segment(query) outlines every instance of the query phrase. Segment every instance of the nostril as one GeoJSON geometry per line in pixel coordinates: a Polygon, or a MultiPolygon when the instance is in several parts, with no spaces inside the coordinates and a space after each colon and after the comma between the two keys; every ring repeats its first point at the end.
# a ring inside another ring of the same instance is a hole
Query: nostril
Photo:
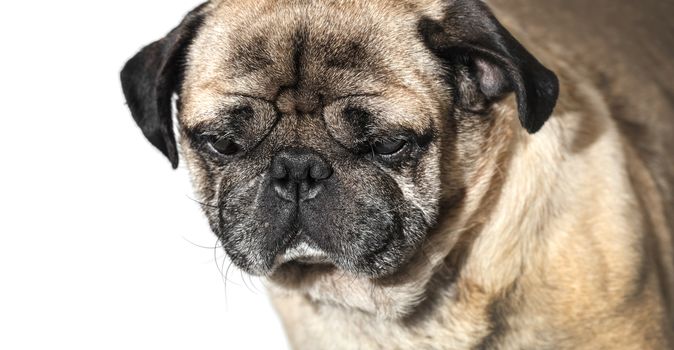
{"type": "Polygon", "coordinates": [[[287,179],[273,179],[272,184],[274,190],[279,197],[287,201],[292,202],[296,202],[299,196],[300,187],[297,183],[293,182],[286,178],[287,179]]]}
{"type": "Polygon", "coordinates": [[[270,175],[273,179],[278,180],[287,180],[288,176],[288,172],[285,164],[281,161],[274,161],[272,164],[270,171],[270,175]]]}
{"type": "Polygon", "coordinates": [[[328,178],[332,175],[332,168],[326,163],[322,161],[312,166],[309,175],[310,178],[317,181],[322,180],[324,180],[328,178]]]}

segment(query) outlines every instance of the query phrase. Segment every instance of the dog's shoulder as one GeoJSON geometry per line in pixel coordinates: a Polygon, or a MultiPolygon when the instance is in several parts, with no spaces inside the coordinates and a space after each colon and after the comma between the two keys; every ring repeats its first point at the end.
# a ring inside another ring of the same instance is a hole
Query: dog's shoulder
{"type": "Polygon", "coordinates": [[[624,134],[651,168],[660,168],[654,172],[662,183],[667,183],[670,187],[662,193],[670,194],[674,193],[674,139],[670,135],[674,133],[674,67],[671,63],[674,53],[674,23],[668,17],[674,10],[674,3],[655,0],[648,0],[636,2],[627,0],[598,0],[590,2],[579,0],[553,0],[542,2],[531,0],[489,0],[497,13],[511,19],[538,46],[545,46],[554,50],[593,83],[605,98],[613,118],[617,120],[624,134]]]}
{"type": "Polygon", "coordinates": [[[552,0],[543,2],[532,0],[489,0],[497,14],[509,20],[524,32],[534,45],[554,52],[556,59],[564,60],[585,79],[589,80],[603,98],[613,119],[617,122],[627,144],[633,147],[635,154],[648,168],[662,195],[669,228],[674,227],[674,143],[674,68],[671,63],[674,55],[674,23],[668,17],[674,10],[674,3],[655,0],[648,0],[636,2],[627,0],[597,0],[590,2],[582,0],[552,0]]]}

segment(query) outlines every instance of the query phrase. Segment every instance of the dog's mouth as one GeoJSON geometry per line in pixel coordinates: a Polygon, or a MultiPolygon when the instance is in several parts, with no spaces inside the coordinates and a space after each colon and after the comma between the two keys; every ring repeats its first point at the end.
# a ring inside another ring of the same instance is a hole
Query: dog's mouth
{"type": "Polygon", "coordinates": [[[288,286],[296,286],[305,283],[314,278],[333,271],[338,267],[332,262],[327,253],[319,249],[315,248],[304,242],[302,242],[288,249],[283,253],[278,255],[275,259],[274,264],[268,277],[271,281],[288,286]]]}
{"type": "Polygon", "coordinates": [[[271,270],[271,274],[274,274],[277,270],[285,267],[294,265],[307,267],[315,265],[334,265],[330,260],[327,254],[322,250],[315,248],[304,242],[301,242],[289,248],[284,252],[276,257],[273,266],[271,270]]]}

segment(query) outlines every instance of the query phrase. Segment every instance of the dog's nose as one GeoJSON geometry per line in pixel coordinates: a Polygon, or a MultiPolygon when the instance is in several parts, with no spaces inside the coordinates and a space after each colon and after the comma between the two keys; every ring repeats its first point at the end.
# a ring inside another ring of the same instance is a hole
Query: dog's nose
{"type": "Polygon", "coordinates": [[[275,155],[272,161],[270,174],[272,179],[272,185],[278,196],[286,200],[294,202],[301,200],[313,199],[320,191],[323,187],[322,181],[331,177],[333,172],[332,167],[318,154],[311,150],[302,148],[286,149],[275,155]]]}

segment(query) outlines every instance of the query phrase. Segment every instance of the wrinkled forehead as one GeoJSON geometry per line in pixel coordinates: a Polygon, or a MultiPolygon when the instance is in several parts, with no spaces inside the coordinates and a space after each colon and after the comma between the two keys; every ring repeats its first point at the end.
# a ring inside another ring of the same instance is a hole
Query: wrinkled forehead
{"type": "Polygon", "coordinates": [[[419,37],[417,26],[420,15],[403,6],[378,7],[376,2],[360,2],[348,6],[350,2],[308,1],[271,2],[257,1],[244,6],[223,3],[206,21],[190,50],[188,69],[183,91],[183,104],[187,107],[185,114],[196,123],[201,116],[211,115],[213,110],[223,108],[222,96],[237,95],[254,97],[273,103],[284,114],[311,113],[335,101],[352,96],[376,96],[380,98],[398,100],[401,108],[418,109],[437,108],[438,65],[425,48],[419,37]]]}

